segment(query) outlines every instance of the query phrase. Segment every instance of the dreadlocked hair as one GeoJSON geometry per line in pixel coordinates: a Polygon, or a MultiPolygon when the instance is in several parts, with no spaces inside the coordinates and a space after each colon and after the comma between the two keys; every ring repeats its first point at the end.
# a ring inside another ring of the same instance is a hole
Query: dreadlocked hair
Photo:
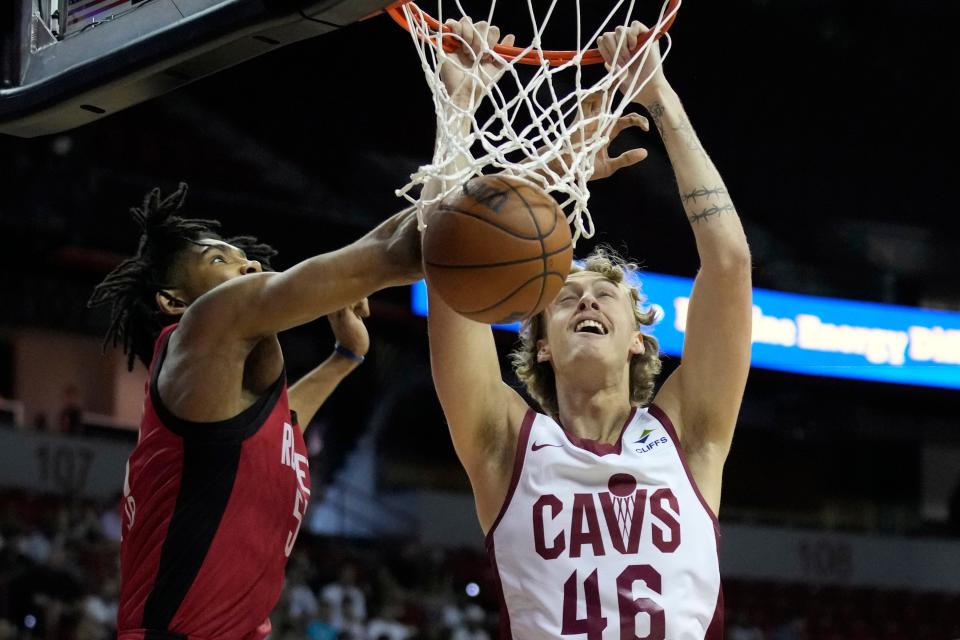
{"type": "Polygon", "coordinates": [[[186,198],[189,186],[181,181],[176,191],[164,198],[156,187],[145,196],[142,206],[131,208],[130,214],[141,230],[136,254],[120,263],[94,290],[87,304],[89,308],[110,305],[110,323],[103,342],[103,348],[121,346],[127,357],[127,368],[132,371],[135,357],[149,367],[155,341],[163,327],[175,320],[161,311],[155,300],[157,292],[174,286],[172,281],[178,257],[189,245],[204,239],[222,240],[244,251],[249,258],[260,262],[264,270],[270,270],[270,258],[277,254],[274,249],[251,236],[239,236],[224,240],[219,234],[220,223],[215,220],[178,216],[186,198]]]}

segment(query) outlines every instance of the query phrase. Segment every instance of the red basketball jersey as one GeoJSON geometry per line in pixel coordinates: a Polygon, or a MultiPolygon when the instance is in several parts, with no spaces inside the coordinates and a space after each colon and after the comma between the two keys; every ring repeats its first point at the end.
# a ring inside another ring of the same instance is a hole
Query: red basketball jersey
{"type": "Polygon", "coordinates": [[[209,423],[193,423],[173,416],[158,397],[157,383],[170,335],[177,325],[165,328],[156,342],[137,445],[128,461],[122,501],[121,588],[118,622],[119,640],[260,640],[270,633],[269,615],[280,594],[286,563],[303,518],[311,491],[304,441],[288,404],[285,373],[250,407],[232,419],[209,423]]]}

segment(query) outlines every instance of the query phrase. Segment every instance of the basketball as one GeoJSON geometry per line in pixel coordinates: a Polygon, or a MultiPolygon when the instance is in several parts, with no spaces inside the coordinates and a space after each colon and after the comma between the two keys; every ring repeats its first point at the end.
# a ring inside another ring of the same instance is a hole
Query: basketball
{"type": "Polygon", "coordinates": [[[507,323],[529,318],[537,314],[557,295],[570,269],[573,253],[571,233],[563,212],[555,200],[541,189],[514,176],[479,176],[467,182],[459,191],[445,198],[429,216],[423,238],[423,260],[428,283],[452,309],[473,320],[486,323],[507,323]]]}

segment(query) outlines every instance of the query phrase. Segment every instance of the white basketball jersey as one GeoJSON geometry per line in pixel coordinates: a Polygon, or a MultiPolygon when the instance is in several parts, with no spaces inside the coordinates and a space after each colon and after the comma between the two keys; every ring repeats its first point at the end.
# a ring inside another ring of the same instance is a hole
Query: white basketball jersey
{"type": "Polygon", "coordinates": [[[719,530],[715,516],[702,498],[688,470],[673,426],[661,409],[655,406],[633,410],[616,445],[587,441],[569,434],[552,418],[529,411],[521,427],[512,479],[503,507],[487,536],[487,548],[501,588],[501,637],[522,640],[572,639],[577,640],[711,640],[723,638],[723,610],[718,559],[719,530]]]}

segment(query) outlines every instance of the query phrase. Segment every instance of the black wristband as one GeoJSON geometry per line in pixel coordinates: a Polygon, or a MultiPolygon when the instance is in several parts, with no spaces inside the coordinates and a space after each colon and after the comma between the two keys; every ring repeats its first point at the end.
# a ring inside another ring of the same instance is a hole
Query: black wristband
{"type": "Polygon", "coordinates": [[[359,355],[337,342],[335,342],[334,352],[351,361],[357,364],[363,363],[365,359],[364,356],[359,355]]]}

